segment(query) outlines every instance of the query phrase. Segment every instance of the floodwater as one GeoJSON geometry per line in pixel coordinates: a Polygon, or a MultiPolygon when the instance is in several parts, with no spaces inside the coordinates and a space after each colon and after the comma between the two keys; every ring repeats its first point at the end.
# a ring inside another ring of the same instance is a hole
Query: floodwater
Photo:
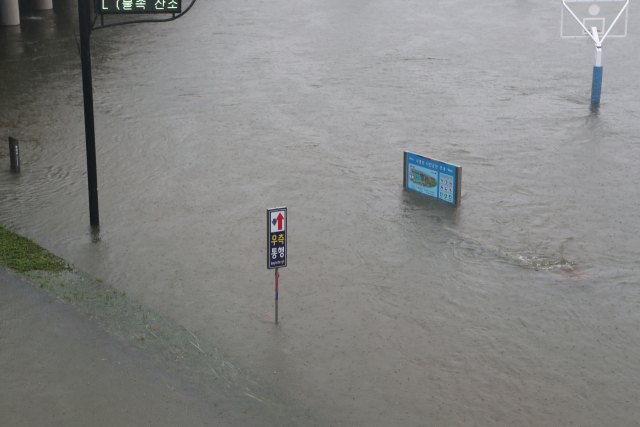
{"type": "Polygon", "coordinates": [[[78,27],[74,2],[55,1],[53,11],[23,16],[22,30],[0,29],[0,129],[21,142],[21,174],[9,173],[8,143],[0,148],[0,221],[221,346],[252,371],[256,371],[332,425],[404,426],[533,425],[640,426],[640,217],[640,95],[640,49],[635,5],[631,5],[627,39],[607,39],[603,46],[604,81],[601,106],[590,108],[593,42],[560,39],[560,1],[414,1],[410,0],[294,1],[200,0],[189,14],[173,23],[133,25],[93,32],[92,43],[100,218],[99,232],[89,228],[80,65],[74,37],[78,27]],[[462,166],[462,203],[457,209],[403,190],[402,159],[405,149],[462,166]],[[273,325],[274,276],[266,267],[266,208],[288,206],[288,267],[280,271],[279,325],[273,325]]]}

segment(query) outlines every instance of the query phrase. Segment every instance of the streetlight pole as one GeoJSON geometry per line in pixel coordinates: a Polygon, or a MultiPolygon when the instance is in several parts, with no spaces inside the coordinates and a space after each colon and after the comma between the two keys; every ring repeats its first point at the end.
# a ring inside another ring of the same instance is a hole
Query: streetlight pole
{"type": "MultiPolygon", "coordinates": [[[[86,146],[90,223],[91,227],[99,227],[97,171],[93,101],[93,95],[91,71],[90,36],[92,30],[138,23],[167,22],[175,20],[186,14],[194,4],[196,0],[192,0],[189,6],[183,11],[181,7],[181,0],[172,0],[173,6],[165,9],[163,0],[161,7],[159,1],[154,4],[151,0],[149,4],[141,2],[144,8],[143,12],[134,11],[130,8],[126,10],[118,8],[118,0],[114,1],[119,14],[144,13],[152,13],[171,14],[171,17],[164,19],[153,19],[131,20],[104,24],[104,14],[114,13],[102,0],[102,9],[98,9],[98,4],[93,5],[96,9],[96,13],[100,15],[100,25],[95,26],[95,20],[92,21],[91,7],[94,0],[78,0],[78,6],[80,37],[80,53],[82,69],[86,146]]],[[[112,1],[111,6],[115,5],[112,1]]]]}
{"type": "Polygon", "coordinates": [[[97,183],[97,165],[96,160],[95,137],[92,85],[90,45],[90,36],[92,24],[90,9],[90,0],[78,0],[78,5],[80,37],[80,51],[82,72],[85,125],[87,168],[90,220],[90,224],[93,228],[99,226],[98,194],[97,183]]]}

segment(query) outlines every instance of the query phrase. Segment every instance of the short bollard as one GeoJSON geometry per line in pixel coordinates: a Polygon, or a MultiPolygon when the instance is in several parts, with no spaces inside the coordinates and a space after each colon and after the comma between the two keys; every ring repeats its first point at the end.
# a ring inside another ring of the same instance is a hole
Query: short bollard
{"type": "Polygon", "coordinates": [[[19,145],[17,140],[9,136],[10,158],[10,163],[12,171],[20,172],[20,162],[19,149],[19,145]]]}

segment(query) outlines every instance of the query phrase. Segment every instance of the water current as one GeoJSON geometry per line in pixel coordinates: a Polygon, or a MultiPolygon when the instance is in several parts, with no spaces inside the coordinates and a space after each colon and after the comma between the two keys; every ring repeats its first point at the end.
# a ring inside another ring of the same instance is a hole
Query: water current
{"type": "Polygon", "coordinates": [[[190,13],[173,23],[134,25],[96,31],[91,35],[101,227],[93,232],[89,225],[80,64],[76,43],[77,9],[73,1],[54,0],[54,10],[23,15],[21,28],[0,28],[0,215],[0,222],[167,315],[221,347],[331,424],[366,426],[606,425],[638,426],[640,418],[640,186],[640,41],[635,3],[630,6],[628,38],[606,40],[603,46],[604,81],[600,108],[589,106],[594,42],[559,38],[561,3],[538,0],[349,0],[199,1],[190,13]],[[402,189],[402,160],[405,149],[462,166],[462,203],[455,208],[402,189]],[[288,267],[280,270],[280,324],[273,325],[274,273],[266,268],[266,208],[288,206],[288,267]],[[9,172],[8,135],[21,141],[21,174],[9,172]]]}

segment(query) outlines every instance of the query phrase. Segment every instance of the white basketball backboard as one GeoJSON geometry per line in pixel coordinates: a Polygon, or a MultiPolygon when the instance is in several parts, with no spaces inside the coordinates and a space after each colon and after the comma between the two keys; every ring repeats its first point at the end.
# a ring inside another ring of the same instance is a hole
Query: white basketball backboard
{"type": "Polygon", "coordinates": [[[561,37],[566,38],[593,38],[590,33],[594,27],[597,29],[597,39],[601,42],[606,37],[625,37],[627,33],[628,7],[629,0],[563,0],[562,14],[561,19],[561,37]]]}

